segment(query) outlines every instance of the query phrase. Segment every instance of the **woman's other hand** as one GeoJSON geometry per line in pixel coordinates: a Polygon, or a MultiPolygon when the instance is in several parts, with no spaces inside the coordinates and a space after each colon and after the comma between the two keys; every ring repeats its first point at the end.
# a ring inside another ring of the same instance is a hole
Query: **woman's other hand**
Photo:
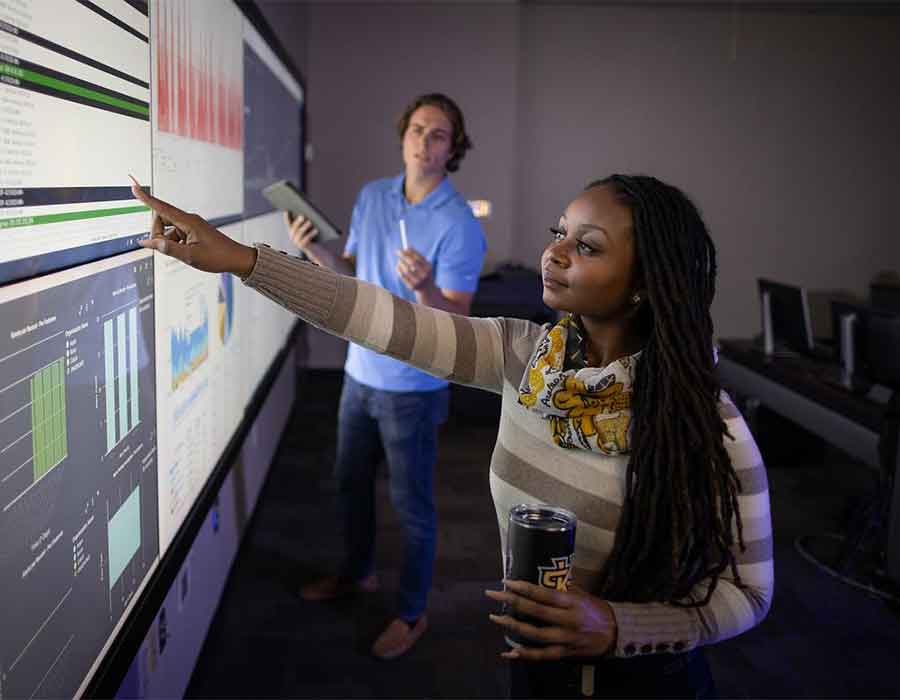
{"type": "Polygon", "coordinates": [[[145,204],[154,212],[150,237],[138,242],[142,247],[154,249],[163,254],[177,259],[199,270],[210,272],[229,272],[242,277],[248,276],[256,262],[256,250],[233,240],[212,226],[200,216],[187,213],[142,191],[137,181],[133,179],[132,191],[135,197],[145,204]]]}
{"type": "Polygon", "coordinates": [[[574,587],[565,593],[522,581],[504,581],[506,590],[502,591],[486,590],[486,595],[492,599],[507,605],[507,609],[519,616],[528,616],[547,624],[541,628],[518,620],[509,615],[488,615],[493,622],[543,645],[539,647],[520,646],[502,654],[505,658],[534,661],[555,660],[571,656],[588,657],[604,656],[616,645],[617,626],[614,614],[608,602],[574,587]]]}
{"type": "Polygon", "coordinates": [[[284,212],[285,221],[288,229],[290,239],[295,246],[305,253],[308,253],[309,244],[313,242],[318,237],[319,233],[318,229],[314,226],[310,220],[300,215],[294,217],[288,212],[284,212]]]}

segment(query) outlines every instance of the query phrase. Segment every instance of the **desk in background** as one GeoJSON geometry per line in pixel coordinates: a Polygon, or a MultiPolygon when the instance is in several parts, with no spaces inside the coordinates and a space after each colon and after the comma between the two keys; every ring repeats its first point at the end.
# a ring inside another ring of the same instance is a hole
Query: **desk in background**
{"type": "MultiPolygon", "coordinates": [[[[538,271],[515,265],[505,264],[492,273],[481,278],[471,306],[470,316],[479,317],[504,317],[525,319],[538,324],[555,323],[556,313],[543,303],[543,288],[541,275],[538,271]]],[[[501,399],[499,395],[464,386],[451,384],[452,410],[455,420],[473,421],[478,424],[495,423],[499,420],[501,399]]]]}
{"type": "MultiPolygon", "coordinates": [[[[882,469],[879,453],[879,440],[886,427],[886,404],[842,388],[837,382],[838,372],[835,364],[808,358],[768,359],[753,340],[721,340],[718,367],[721,382],[726,389],[757,400],[772,411],[792,421],[875,469],[882,469]]],[[[887,575],[896,583],[900,583],[900,451],[895,450],[892,460],[892,493],[888,494],[889,502],[886,561],[887,575]]]]}
{"type": "Polygon", "coordinates": [[[556,321],[556,313],[543,303],[543,289],[541,275],[538,271],[515,265],[507,264],[501,266],[494,272],[481,278],[473,300],[470,315],[481,317],[508,317],[525,319],[540,324],[556,321]]]}

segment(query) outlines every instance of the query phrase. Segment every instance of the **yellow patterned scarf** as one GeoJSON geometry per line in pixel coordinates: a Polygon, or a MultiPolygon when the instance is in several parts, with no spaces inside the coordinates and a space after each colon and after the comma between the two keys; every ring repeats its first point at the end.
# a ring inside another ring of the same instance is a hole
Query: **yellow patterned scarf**
{"type": "Polygon", "coordinates": [[[569,315],[554,326],[540,339],[528,364],[519,389],[519,403],[549,420],[553,441],[562,448],[587,450],[612,455],[627,453],[630,448],[630,410],[635,367],[640,353],[621,358],[602,368],[584,366],[582,337],[577,319],[569,315]]]}

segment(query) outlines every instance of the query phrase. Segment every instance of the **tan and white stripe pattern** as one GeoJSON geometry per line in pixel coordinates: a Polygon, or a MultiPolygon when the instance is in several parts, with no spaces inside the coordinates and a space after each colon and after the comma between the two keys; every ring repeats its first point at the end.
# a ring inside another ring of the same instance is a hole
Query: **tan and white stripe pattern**
{"type": "MultiPolygon", "coordinates": [[[[527,361],[546,329],[523,320],[466,318],[406,302],[371,284],[341,276],[260,245],[257,264],[244,282],[318,327],[440,377],[502,394],[502,407],[498,436],[491,462],[490,481],[503,547],[505,543],[508,509],[519,502],[546,503],[566,507],[578,515],[575,581],[589,591],[609,554],[622,508],[627,457],[563,449],[553,444],[546,420],[518,404],[518,389],[527,361]]],[[[772,533],[766,472],[752,435],[731,400],[723,394],[720,409],[733,439],[724,438],[742,487],[739,498],[746,551],[735,553],[742,585],[738,586],[726,570],[707,607],[687,608],[660,603],[611,603],[618,622],[617,656],[681,651],[732,637],[758,624],[767,613],[773,593],[772,533]]],[[[701,584],[695,594],[701,598],[705,589],[701,584]]]]}

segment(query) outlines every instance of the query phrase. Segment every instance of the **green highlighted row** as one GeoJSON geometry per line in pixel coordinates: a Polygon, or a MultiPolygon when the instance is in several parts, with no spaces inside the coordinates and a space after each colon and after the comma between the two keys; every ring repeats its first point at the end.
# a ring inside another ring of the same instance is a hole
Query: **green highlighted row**
{"type": "Polygon", "coordinates": [[[27,69],[22,68],[5,63],[0,63],[0,75],[6,75],[53,89],[97,102],[129,111],[149,118],[150,112],[149,106],[138,105],[91,89],[79,86],[27,69]]]}
{"type": "Polygon", "coordinates": [[[0,219],[0,230],[4,229],[47,224],[120,215],[150,211],[148,207],[144,205],[106,209],[101,209],[21,217],[0,219]]]}

